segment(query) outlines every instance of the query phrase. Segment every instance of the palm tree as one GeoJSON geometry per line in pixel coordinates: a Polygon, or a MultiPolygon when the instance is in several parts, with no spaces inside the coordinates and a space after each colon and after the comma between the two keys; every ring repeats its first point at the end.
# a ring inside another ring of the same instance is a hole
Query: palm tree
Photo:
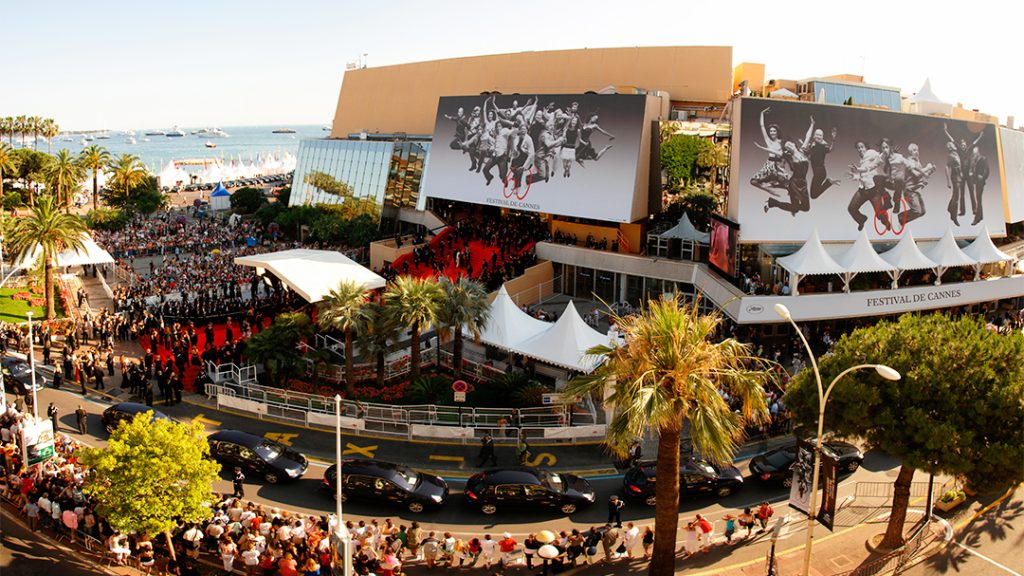
{"type": "Polygon", "coordinates": [[[729,149],[728,144],[711,143],[711,145],[702,147],[698,152],[697,165],[700,167],[710,169],[711,175],[711,191],[714,192],[718,170],[727,164],[729,159],[729,149]]]}
{"type": "MultiPolygon", "coordinates": [[[[4,195],[3,188],[3,177],[5,172],[9,174],[13,173],[17,168],[17,158],[12,153],[13,149],[7,144],[0,142],[0,220],[5,212],[3,204],[4,195]]],[[[0,134],[1,139],[3,134],[0,134]]]]}
{"type": "Polygon", "coordinates": [[[91,145],[82,150],[79,156],[79,161],[84,168],[92,171],[93,181],[93,192],[92,196],[93,204],[93,209],[96,210],[98,202],[98,171],[107,166],[110,162],[110,154],[104,147],[96,145],[91,145]]]}
{"type": "Polygon", "coordinates": [[[424,279],[408,276],[399,276],[386,290],[384,296],[385,306],[388,313],[399,326],[408,326],[411,331],[411,380],[420,376],[420,335],[422,330],[426,330],[436,322],[439,305],[444,293],[434,278],[424,279]]]}
{"type": "Polygon", "coordinates": [[[65,149],[61,149],[53,160],[45,169],[47,187],[53,191],[59,201],[63,200],[66,212],[70,212],[70,194],[75,190],[85,178],[85,170],[77,160],[65,149]]]}
{"type": "Polygon", "coordinates": [[[27,116],[22,115],[15,118],[15,130],[20,134],[21,140],[21,147],[25,149],[25,136],[29,125],[27,116]]]}
{"type": "Polygon", "coordinates": [[[446,279],[442,281],[443,295],[438,312],[438,320],[442,327],[439,331],[439,338],[444,341],[451,339],[453,343],[453,368],[456,379],[460,378],[462,373],[463,343],[463,327],[474,335],[474,340],[479,341],[481,331],[485,328],[490,316],[490,306],[486,289],[481,283],[461,277],[454,283],[446,279]]]}
{"type": "Polygon", "coordinates": [[[352,399],[355,395],[353,372],[353,334],[361,329],[363,323],[368,320],[368,311],[365,306],[368,300],[365,289],[352,281],[342,281],[320,304],[318,323],[322,328],[342,331],[344,335],[345,355],[345,370],[344,374],[346,397],[352,399]]]}
{"type": "Polygon", "coordinates": [[[129,154],[123,154],[111,162],[110,166],[112,173],[110,181],[114,186],[127,195],[134,188],[142,184],[147,176],[147,171],[140,159],[136,156],[129,154]]]}
{"type": "Polygon", "coordinates": [[[613,314],[614,323],[625,336],[625,344],[617,347],[599,346],[587,352],[606,356],[606,361],[593,374],[571,380],[564,391],[566,398],[577,398],[590,395],[604,396],[605,388],[611,387],[605,401],[615,412],[607,427],[606,442],[617,454],[624,454],[628,445],[651,428],[657,429],[659,436],[657,464],[655,543],[649,573],[655,575],[674,574],[675,548],[679,510],[680,437],[683,419],[690,421],[690,434],[695,447],[704,457],[716,462],[730,462],[743,431],[742,421],[762,421],[768,417],[762,384],[769,378],[766,362],[749,354],[748,346],[730,338],[716,343],[715,337],[722,320],[719,314],[702,315],[696,305],[670,300],[650,300],[639,314],[622,317],[613,314]],[[734,414],[720,393],[721,388],[742,401],[742,415],[734,414]]]}
{"type": "Polygon", "coordinates": [[[34,136],[34,145],[33,149],[38,150],[38,140],[39,134],[43,129],[45,124],[45,120],[38,116],[33,116],[28,119],[30,129],[34,136]]]}
{"type": "Polygon", "coordinates": [[[8,133],[9,143],[13,148],[13,137],[15,121],[14,117],[6,117],[0,118],[0,141],[5,133],[8,133]]]}
{"type": "Polygon", "coordinates": [[[52,119],[45,119],[42,131],[43,136],[47,139],[48,153],[52,153],[52,140],[60,135],[60,126],[52,119]]]}
{"type": "Polygon", "coordinates": [[[374,357],[376,362],[376,380],[378,387],[384,388],[386,375],[385,371],[386,355],[389,350],[388,343],[397,337],[398,325],[388,313],[383,305],[373,302],[369,302],[364,305],[364,310],[367,316],[367,321],[363,322],[358,333],[359,337],[359,347],[363,357],[374,357]]]}
{"type": "Polygon", "coordinates": [[[33,256],[37,248],[41,248],[41,257],[44,263],[47,320],[54,318],[53,269],[56,263],[57,254],[65,250],[72,249],[79,250],[84,249],[83,235],[87,233],[87,228],[83,220],[75,215],[60,213],[53,196],[42,196],[27,216],[19,218],[14,222],[9,244],[16,260],[27,260],[33,256]]]}

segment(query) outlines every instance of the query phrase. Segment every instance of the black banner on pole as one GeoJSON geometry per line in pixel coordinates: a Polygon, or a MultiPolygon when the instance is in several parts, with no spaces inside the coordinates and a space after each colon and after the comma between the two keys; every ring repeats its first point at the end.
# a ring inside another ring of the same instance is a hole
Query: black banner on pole
{"type": "Polygon", "coordinates": [[[826,450],[822,450],[821,457],[821,471],[823,484],[821,508],[818,514],[818,522],[832,532],[837,503],[837,459],[826,450]]]}

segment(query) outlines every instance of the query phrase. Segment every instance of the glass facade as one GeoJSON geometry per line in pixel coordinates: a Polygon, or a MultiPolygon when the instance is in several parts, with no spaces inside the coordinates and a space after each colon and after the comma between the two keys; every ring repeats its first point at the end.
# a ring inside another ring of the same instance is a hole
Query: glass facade
{"type": "Polygon", "coordinates": [[[424,142],[398,142],[394,143],[387,184],[384,197],[384,204],[388,206],[416,208],[419,198],[420,187],[422,182],[426,159],[430,149],[430,143],[424,142]]]}
{"type": "Polygon", "coordinates": [[[824,103],[841,105],[851,98],[855,104],[884,107],[894,111],[901,111],[901,99],[899,91],[875,87],[853,85],[823,81],[814,81],[808,83],[805,91],[813,94],[816,101],[821,91],[825,92],[824,103]]]}
{"type": "Polygon", "coordinates": [[[291,205],[339,204],[352,206],[354,214],[369,214],[379,219],[381,212],[394,143],[387,142],[335,140],[302,140],[300,144],[290,200],[291,205]]]}

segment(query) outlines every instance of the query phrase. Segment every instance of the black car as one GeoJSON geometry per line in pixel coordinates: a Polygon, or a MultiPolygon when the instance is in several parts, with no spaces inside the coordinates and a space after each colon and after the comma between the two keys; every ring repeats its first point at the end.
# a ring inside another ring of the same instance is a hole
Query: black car
{"type": "Polygon", "coordinates": [[[108,433],[112,433],[118,426],[121,421],[133,419],[137,414],[149,411],[153,413],[153,419],[164,419],[171,420],[168,416],[144,404],[129,402],[125,402],[113,405],[104,410],[101,417],[102,424],[108,433]]]}
{"type": "MultiPolygon", "coordinates": [[[[742,473],[735,466],[720,466],[701,460],[690,459],[680,463],[680,496],[689,496],[714,495],[718,497],[727,497],[743,487],[742,473]]],[[[628,498],[641,499],[649,506],[655,506],[656,476],[656,461],[644,461],[636,464],[625,473],[623,483],[623,492],[628,498]]]]}
{"type": "MultiPolygon", "coordinates": [[[[401,465],[371,460],[343,460],[343,473],[342,501],[352,498],[374,500],[396,504],[407,508],[410,512],[418,513],[429,507],[440,507],[448,497],[449,490],[445,481],[437,476],[416,471],[401,465]]],[[[337,473],[336,465],[331,465],[325,472],[321,486],[331,497],[335,497],[337,473]]]]}
{"type": "Polygon", "coordinates": [[[232,430],[221,430],[212,434],[207,438],[212,458],[231,467],[240,467],[246,473],[256,475],[273,484],[286,480],[295,480],[302,476],[308,467],[308,461],[305,456],[280,443],[258,436],[244,432],[232,430]]]}
{"type": "Polygon", "coordinates": [[[499,509],[531,508],[535,507],[556,508],[565,514],[574,514],[578,508],[590,505],[594,502],[594,492],[588,481],[572,474],[556,473],[525,467],[514,467],[489,470],[472,476],[467,482],[464,494],[468,504],[479,509],[485,514],[493,514],[499,509]]]}
{"type": "MultiPolygon", "coordinates": [[[[749,464],[749,469],[752,475],[764,481],[780,482],[783,486],[789,488],[792,484],[792,473],[791,468],[797,458],[797,443],[794,438],[790,443],[761,455],[754,457],[749,464]]],[[[822,451],[837,459],[839,472],[853,472],[861,466],[864,456],[860,449],[847,442],[835,440],[829,440],[822,443],[822,451]]]]}
{"type": "MultiPolygon", "coordinates": [[[[15,394],[23,396],[31,393],[32,372],[30,364],[26,361],[21,360],[13,357],[4,357],[2,361],[2,366],[5,382],[5,386],[9,386],[13,390],[15,394]]],[[[37,370],[35,377],[35,390],[42,390],[45,384],[45,377],[37,370]]]]}

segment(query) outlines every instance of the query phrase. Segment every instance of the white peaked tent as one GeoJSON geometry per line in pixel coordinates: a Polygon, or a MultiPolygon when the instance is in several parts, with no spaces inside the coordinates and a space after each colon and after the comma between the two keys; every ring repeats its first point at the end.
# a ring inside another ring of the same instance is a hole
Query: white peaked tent
{"type": "Polygon", "coordinates": [[[982,224],[981,231],[974,241],[963,249],[962,252],[975,261],[975,280],[979,279],[982,265],[1007,261],[1013,262],[1014,258],[998,249],[991,240],[987,228],[982,224]]]}
{"type": "Polygon", "coordinates": [[[481,332],[480,339],[483,343],[507,350],[514,350],[517,345],[551,328],[553,325],[533,317],[522,310],[512,300],[503,284],[490,306],[490,315],[485,327],[481,332]]]}
{"type": "Polygon", "coordinates": [[[158,176],[160,186],[174,187],[177,183],[190,184],[190,176],[188,172],[181,168],[172,160],[161,170],[158,176]]]}
{"type": "Polygon", "coordinates": [[[799,99],[798,95],[791,91],[785,88],[781,88],[771,92],[770,95],[773,98],[784,98],[799,99]]]}
{"type": "Polygon", "coordinates": [[[935,263],[921,252],[914,239],[911,232],[908,228],[897,245],[879,256],[884,260],[898,269],[895,273],[891,275],[893,280],[892,289],[898,288],[898,280],[903,271],[911,270],[932,269],[936,267],[935,263]]]}
{"type": "Polygon", "coordinates": [[[801,277],[811,275],[843,274],[846,270],[830,256],[822,244],[816,227],[807,242],[795,253],[778,259],[777,263],[791,274],[791,295],[798,295],[798,285],[801,277]]]}
{"type": "Polygon", "coordinates": [[[587,354],[587,350],[595,346],[610,344],[610,338],[588,326],[579,315],[571,300],[565,310],[556,322],[546,331],[520,344],[516,351],[526,356],[557,366],[590,374],[604,359],[587,354]]]}
{"type": "Polygon", "coordinates": [[[933,93],[930,83],[930,79],[926,79],[924,84],[920,90],[913,96],[908,99],[908,108],[910,112],[919,114],[932,115],[939,115],[950,116],[952,113],[952,105],[942,101],[933,93]]]}
{"type": "Polygon", "coordinates": [[[283,251],[235,258],[235,264],[257,268],[257,274],[262,274],[261,270],[269,271],[310,303],[318,302],[325,297],[343,281],[351,281],[367,290],[385,287],[385,279],[336,251],[301,249],[293,249],[283,251]]]}
{"type": "Polygon", "coordinates": [[[948,268],[958,266],[974,266],[977,262],[962,251],[957,244],[953,235],[952,228],[947,228],[947,232],[944,235],[938,242],[925,252],[925,255],[935,263],[936,280],[935,285],[941,284],[941,277],[948,268]]]}
{"type": "MultiPolygon", "coordinates": [[[[59,253],[56,259],[56,265],[61,268],[91,264],[105,264],[114,263],[112,256],[97,244],[88,233],[83,233],[81,238],[83,245],[82,250],[66,250],[59,253]]],[[[27,258],[15,262],[15,266],[24,269],[32,268],[41,254],[42,250],[38,245],[32,255],[27,258]]]]}
{"type": "Polygon", "coordinates": [[[844,284],[844,292],[850,292],[850,283],[855,276],[860,273],[879,272],[888,272],[892,278],[897,268],[880,257],[875,251],[868,237],[866,230],[862,230],[860,236],[847,250],[835,257],[835,261],[844,268],[843,276],[844,284]]]}
{"type": "Polygon", "coordinates": [[[677,225],[663,233],[659,235],[664,238],[676,238],[695,242],[700,244],[707,245],[709,241],[710,234],[707,232],[702,232],[696,229],[688,217],[684,211],[677,225]]]}

